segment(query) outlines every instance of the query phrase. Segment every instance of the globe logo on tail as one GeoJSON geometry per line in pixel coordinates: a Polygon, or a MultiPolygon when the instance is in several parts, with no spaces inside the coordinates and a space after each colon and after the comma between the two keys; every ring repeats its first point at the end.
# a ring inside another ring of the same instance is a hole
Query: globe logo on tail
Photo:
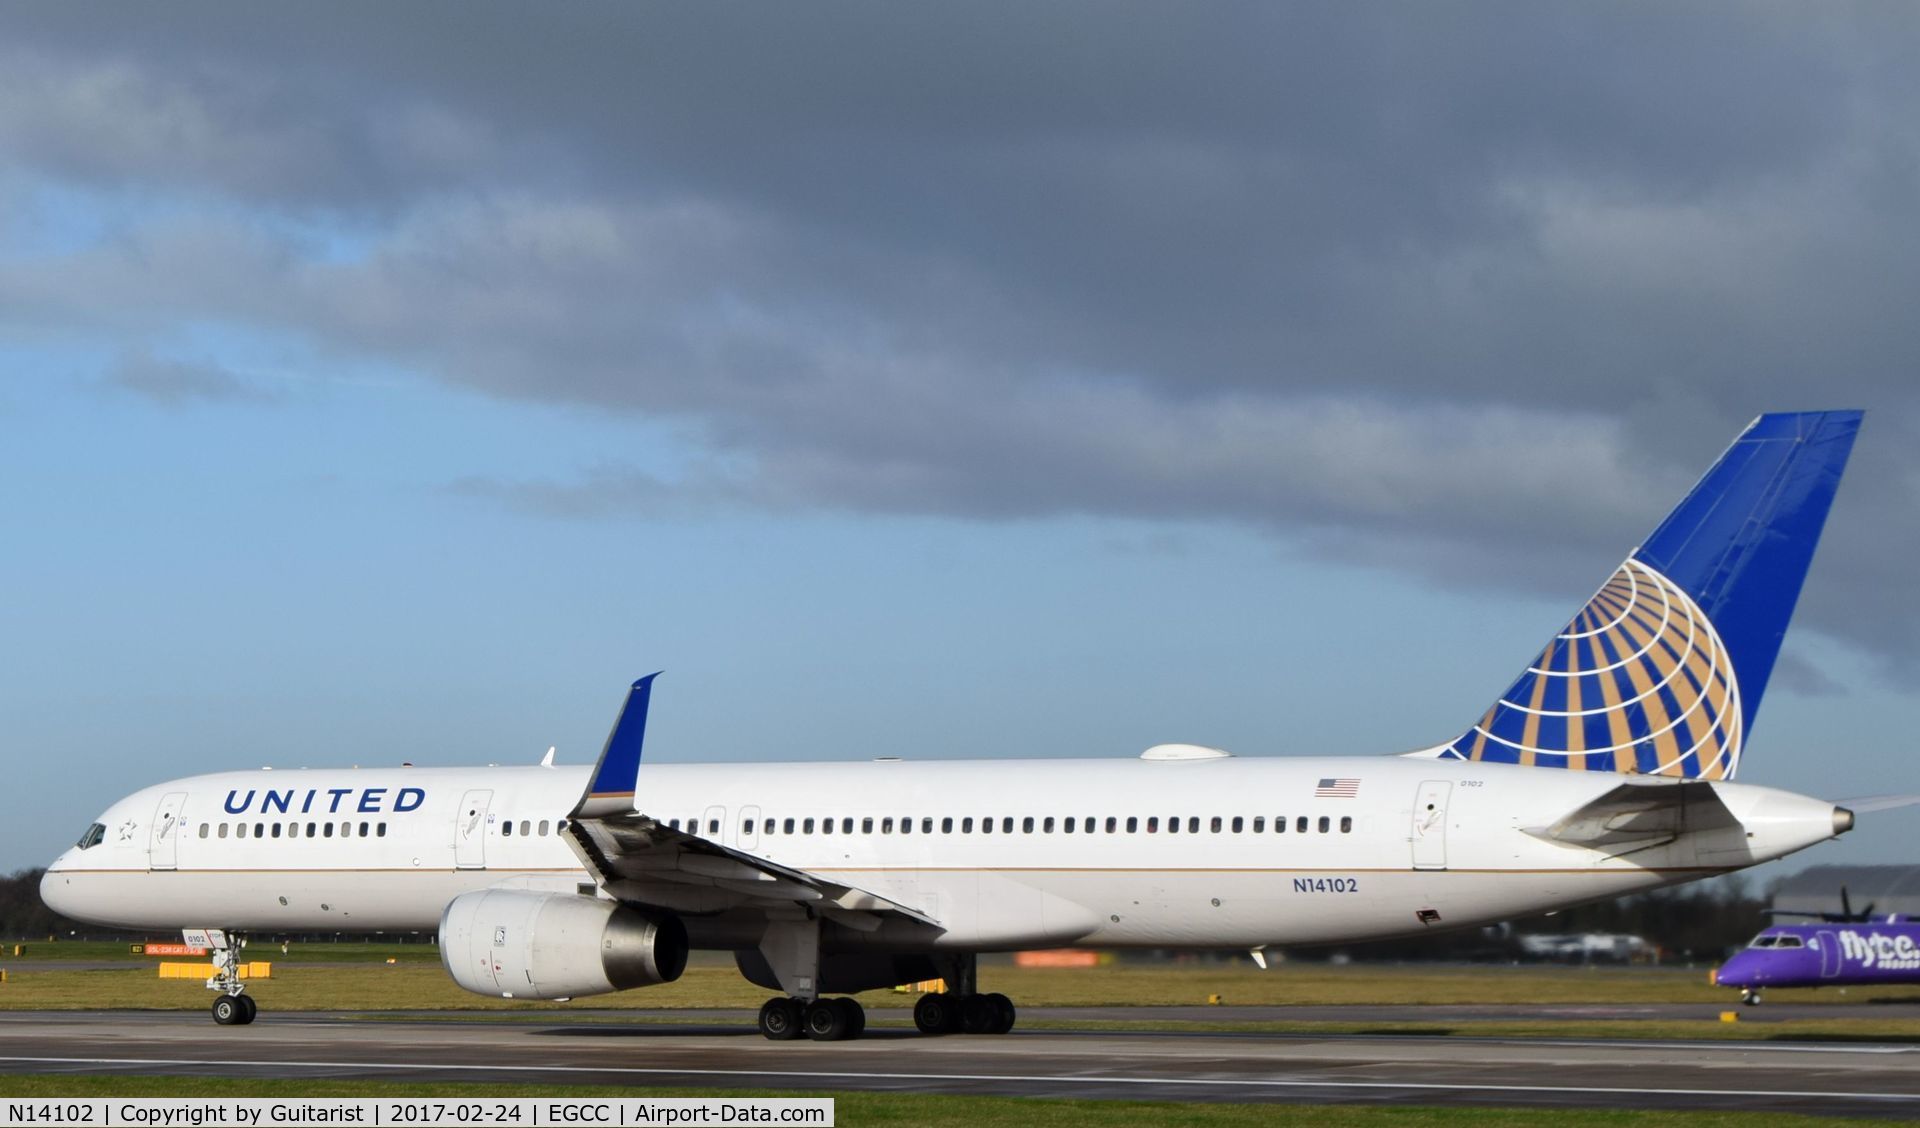
{"type": "Polygon", "coordinates": [[[1732,779],[1741,753],[1743,723],[1738,682],[1727,648],[1707,615],[1685,591],[1643,561],[1629,558],[1473,729],[1454,742],[1443,756],[1546,767],[1712,779],[1732,779]]]}

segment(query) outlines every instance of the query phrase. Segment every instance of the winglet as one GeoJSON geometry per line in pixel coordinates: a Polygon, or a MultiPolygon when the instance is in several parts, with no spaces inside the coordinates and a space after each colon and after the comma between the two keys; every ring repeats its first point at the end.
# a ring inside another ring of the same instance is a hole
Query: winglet
{"type": "Polygon", "coordinates": [[[588,817],[633,810],[635,789],[641,758],[652,682],[660,675],[656,672],[633,682],[621,712],[610,733],[586,790],[573,813],[573,817],[588,817]]]}

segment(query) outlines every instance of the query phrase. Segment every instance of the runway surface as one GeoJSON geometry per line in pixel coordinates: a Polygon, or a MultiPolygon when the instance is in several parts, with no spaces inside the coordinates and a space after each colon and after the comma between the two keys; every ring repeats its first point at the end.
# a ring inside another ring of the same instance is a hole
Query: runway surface
{"type": "Polygon", "coordinates": [[[1099,1032],[1024,1031],[1001,1037],[920,1037],[889,1012],[877,1012],[865,1039],[841,1043],[768,1043],[745,1022],[667,1021],[636,1016],[591,1023],[572,1015],[506,1022],[467,1018],[387,1021],[349,1015],[264,1013],[252,1027],[219,1027],[197,1012],[0,1012],[0,1073],[119,1074],[703,1087],[723,1091],[764,1088],[1185,1100],[1339,1103],[1702,1108],[1911,1118],[1920,1115],[1920,1047],[1901,1044],[1651,1042],[1410,1036],[1288,1036],[1226,1032],[1133,1032],[1113,1013],[1164,1008],[1099,1008],[1115,1021],[1099,1032]]]}

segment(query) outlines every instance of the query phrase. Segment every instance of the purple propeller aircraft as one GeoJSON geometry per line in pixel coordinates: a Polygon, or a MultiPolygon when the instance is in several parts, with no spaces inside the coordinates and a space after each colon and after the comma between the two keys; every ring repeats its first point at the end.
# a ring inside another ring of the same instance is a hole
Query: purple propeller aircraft
{"type": "Polygon", "coordinates": [[[1920,921],[1903,914],[1888,914],[1880,920],[1872,920],[1872,905],[1855,914],[1842,888],[1843,911],[1838,914],[1784,914],[1818,916],[1818,923],[1775,925],[1764,930],[1711,976],[1718,986],[1742,989],[1742,1003],[1757,1006],[1765,987],[1785,987],[1920,984],[1920,921]]]}

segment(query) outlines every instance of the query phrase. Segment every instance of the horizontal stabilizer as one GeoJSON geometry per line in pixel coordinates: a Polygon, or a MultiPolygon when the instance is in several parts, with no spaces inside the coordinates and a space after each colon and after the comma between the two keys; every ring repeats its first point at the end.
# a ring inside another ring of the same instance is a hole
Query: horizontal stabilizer
{"type": "Polygon", "coordinates": [[[1835,805],[1858,814],[1901,808],[1920,804],[1920,795],[1880,795],[1857,798],[1834,800],[1835,805]]]}
{"type": "Polygon", "coordinates": [[[1570,846],[1587,848],[1644,847],[1670,841],[1685,833],[1737,827],[1741,823],[1724,804],[1710,781],[1677,781],[1635,776],[1546,827],[1525,828],[1525,832],[1538,838],[1570,846]]]}

